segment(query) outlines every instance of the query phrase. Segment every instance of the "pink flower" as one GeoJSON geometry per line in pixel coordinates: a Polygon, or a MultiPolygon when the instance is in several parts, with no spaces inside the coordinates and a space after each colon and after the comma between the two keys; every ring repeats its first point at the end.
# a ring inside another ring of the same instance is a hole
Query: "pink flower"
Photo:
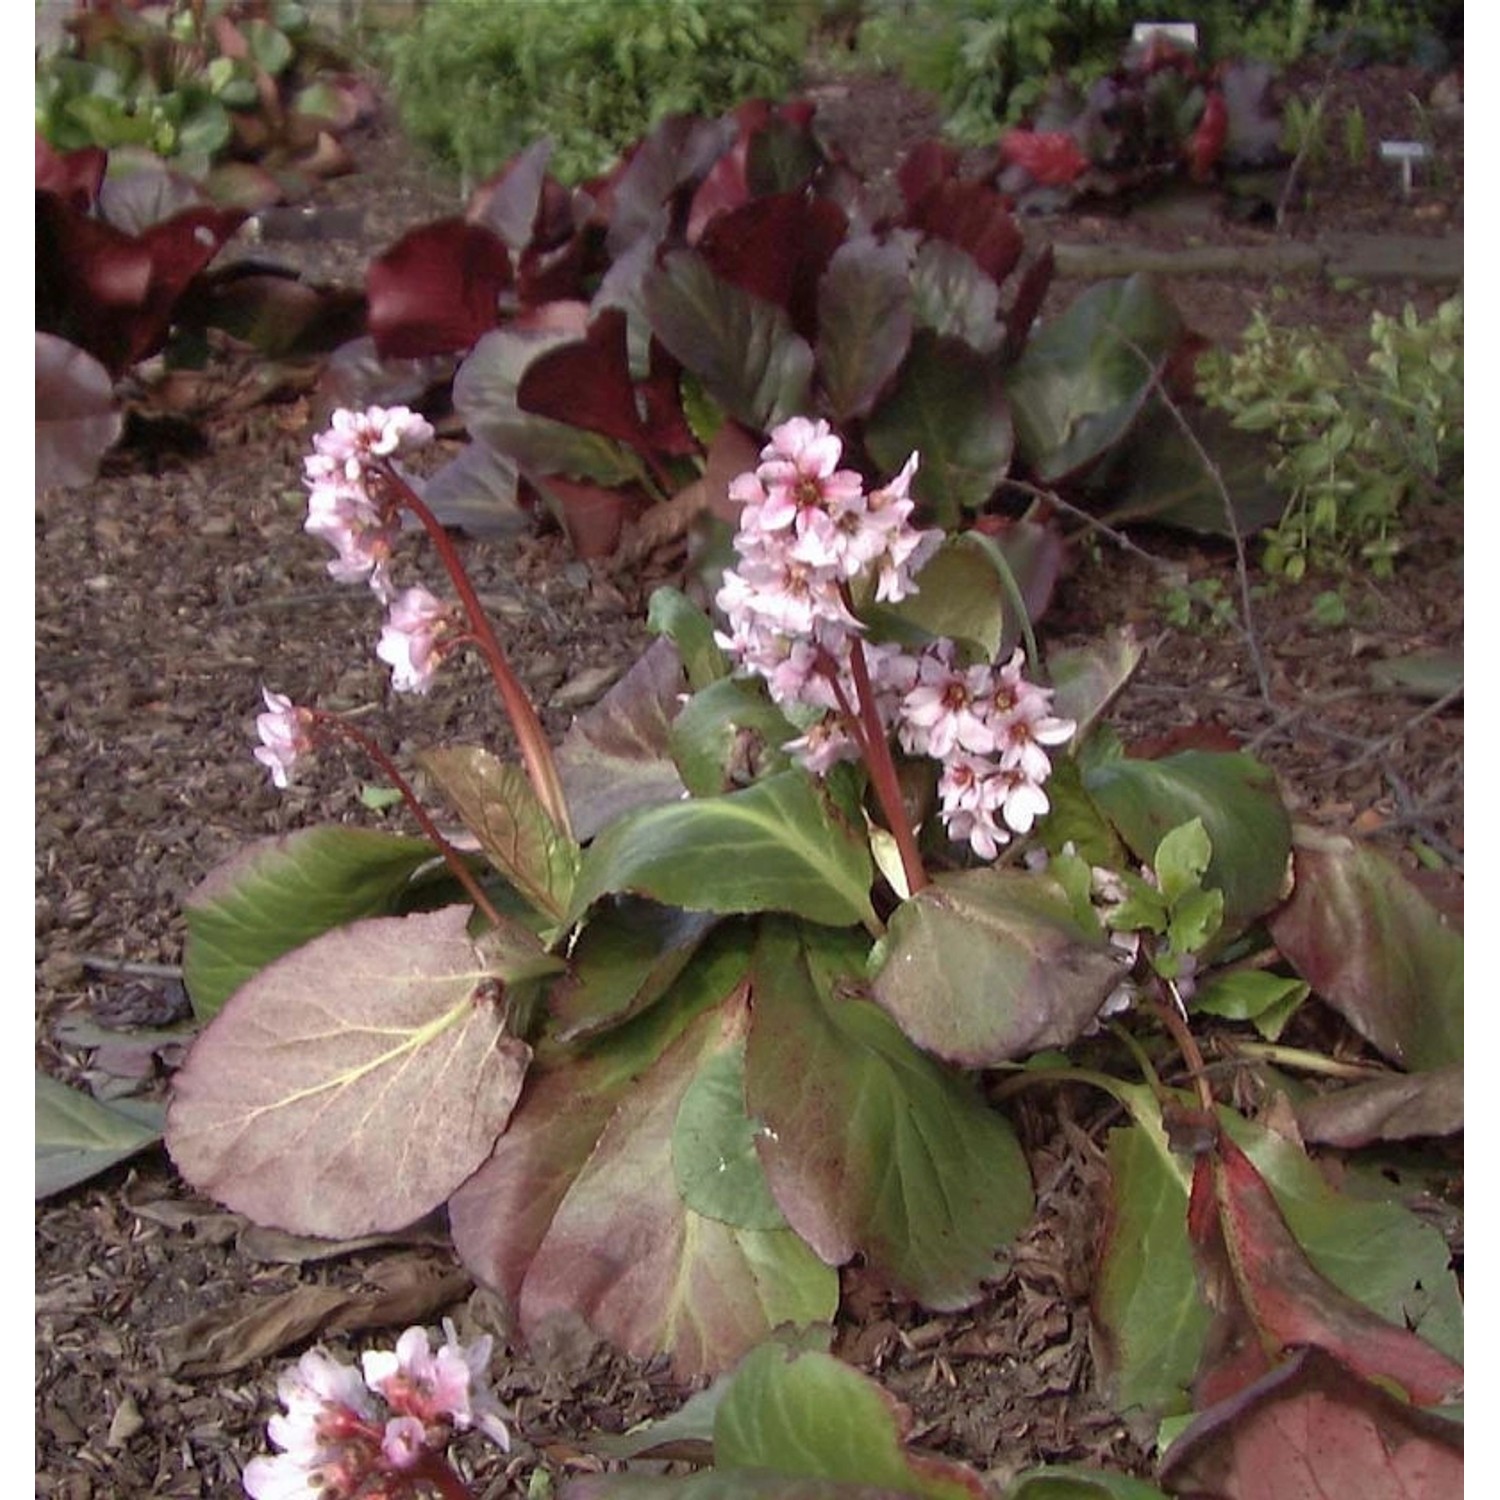
{"type": "Polygon", "coordinates": [[[295,1368],[284,1373],[278,1381],[278,1394],[285,1410],[268,1423],[269,1438],[282,1452],[274,1456],[255,1458],[246,1468],[242,1481],[252,1500],[295,1500],[299,1497],[319,1497],[324,1500],[353,1495],[373,1454],[368,1424],[376,1410],[359,1370],[315,1349],[304,1353],[295,1368]]]}
{"type": "Polygon", "coordinates": [[[388,1420],[385,1426],[381,1447],[383,1455],[391,1467],[399,1471],[409,1470],[419,1462],[427,1446],[427,1432],[423,1423],[416,1417],[400,1415],[388,1420]]]}
{"type": "Polygon", "coordinates": [[[425,1328],[410,1327],[398,1341],[395,1351],[368,1351],[362,1359],[365,1377],[371,1387],[379,1391],[397,1414],[413,1417],[433,1428],[450,1422],[461,1429],[477,1427],[508,1451],[509,1435],[499,1406],[486,1380],[493,1340],[486,1334],[467,1347],[458,1341],[453,1321],[444,1319],[445,1342],[434,1354],[425,1328]]]}
{"type": "Polygon", "coordinates": [[[392,597],[387,569],[399,528],[395,516],[376,509],[362,489],[343,483],[315,484],[310,493],[305,530],[329,544],[338,555],[328,565],[329,575],[342,582],[357,582],[367,579],[384,603],[392,597]]]}
{"type": "Polygon", "coordinates": [[[428,693],[437,668],[458,642],[461,631],[453,606],[446,604],[419,585],[405,591],[391,603],[389,615],[376,648],[377,656],[393,668],[392,685],[396,691],[428,693]]]}
{"type": "Polygon", "coordinates": [[[842,441],[832,433],[827,422],[794,417],[772,430],[756,473],[766,497],[755,509],[751,522],[761,530],[775,531],[798,523],[805,512],[815,512],[840,502],[846,503],[863,492],[862,480],[852,471],[836,469],[842,452],[842,441]]]}
{"type": "Polygon", "coordinates": [[[273,783],[278,789],[286,789],[297,760],[314,748],[313,717],[310,711],[294,706],[288,697],[274,693],[263,687],[263,696],[267,711],[257,716],[257,731],[262,743],[254,752],[255,758],[270,769],[273,783]]]}

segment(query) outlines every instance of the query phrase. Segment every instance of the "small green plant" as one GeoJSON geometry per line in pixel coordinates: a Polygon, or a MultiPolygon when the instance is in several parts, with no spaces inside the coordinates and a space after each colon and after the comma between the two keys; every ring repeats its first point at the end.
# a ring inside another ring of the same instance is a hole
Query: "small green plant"
{"type": "Polygon", "coordinates": [[[1447,301],[1426,321],[1409,304],[1401,317],[1372,316],[1371,349],[1362,369],[1353,366],[1341,348],[1307,331],[1277,327],[1258,312],[1236,353],[1213,355],[1199,365],[1199,391],[1206,401],[1230,414],[1237,428],[1267,433],[1271,443],[1270,476],[1287,494],[1287,507],[1278,525],[1267,533],[1264,563],[1268,570],[1297,580],[1310,570],[1338,570],[1358,558],[1379,577],[1389,577],[1402,545],[1398,523],[1403,506],[1414,497],[1461,496],[1463,384],[1462,296],[1447,301]]]}
{"type": "Polygon", "coordinates": [[[1357,168],[1364,164],[1368,155],[1368,135],[1364,112],[1355,104],[1347,110],[1344,119],[1344,146],[1346,161],[1351,168],[1357,168]]]}
{"type": "Polygon", "coordinates": [[[1176,581],[1165,588],[1162,600],[1163,615],[1168,623],[1179,629],[1221,630],[1232,624],[1235,618],[1235,606],[1222,580],[1215,578],[1176,581]]]}
{"type": "Polygon", "coordinates": [[[449,0],[425,10],[418,25],[388,44],[391,77],[408,131],[474,181],[543,136],[553,139],[552,171],[567,183],[600,173],[653,123],[669,113],[719,113],[747,98],[783,95],[795,84],[809,24],[803,8],[744,0],[558,0],[543,6],[528,0],[449,0]]]}

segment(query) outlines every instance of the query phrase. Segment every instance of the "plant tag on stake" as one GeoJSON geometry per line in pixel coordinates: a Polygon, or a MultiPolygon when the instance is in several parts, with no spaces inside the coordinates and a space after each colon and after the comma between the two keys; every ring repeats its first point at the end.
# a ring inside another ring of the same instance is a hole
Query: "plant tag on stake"
{"type": "Polygon", "coordinates": [[[1381,140],[1380,153],[1382,160],[1397,163],[1400,168],[1403,197],[1409,197],[1412,192],[1414,167],[1416,163],[1430,160],[1433,153],[1425,143],[1406,140],[1381,140]]]}
{"type": "Polygon", "coordinates": [[[1198,47],[1198,30],[1196,24],[1188,22],[1141,22],[1134,25],[1131,38],[1132,46],[1143,48],[1159,37],[1196,51],[1198,47]]]}

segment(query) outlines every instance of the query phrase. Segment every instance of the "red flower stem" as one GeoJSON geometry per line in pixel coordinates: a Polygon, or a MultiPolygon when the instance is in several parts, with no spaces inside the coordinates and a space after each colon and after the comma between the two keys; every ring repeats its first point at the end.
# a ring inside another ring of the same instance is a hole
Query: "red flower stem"
{"type": "Polygon", "coordinates": [[[434,1453],[424,1453],[415,1465],[405,1473],[413,1479],[430,1484],[444,1500],[474,1500],[473,1492],[461,1479],[448,1462],[434,1453]]]}
{"type": "Polygon", "coordinates": [[[438,849],[442,857],[481,913],[496,927],[502,926],[502,919],[457,848],[442,834],[406,779],[380,745],[353,725],[335,715],[315,709],[309,709],[315,721],[354,744],[381,769],[396,787],[427,837],[438,849]]]}
{"type": "Polygon", "coordinates": [[[474,641],[486,659],[502,703],[513,728],[527,775],[541,804],[561,833],[571,838],[571,827],[559,774],[544,729],[527,694],[513,670],[448,533],[410,485],[387,462],[381,472],[398,493],[399,503],[417,517],[443,562],[465,609],[474,641]]]}
{"type": "Polygon", "coordinates": [[[857,636],[852,636],[850,651],[851,673],[854,679],[863,731],[861,735],[866,763],[877,798],[898,848],[909,894],[914,895],[930,882],[919,852],[916,837],[906,810],[884,726],[880,721],[861,641],[857,636]]]}

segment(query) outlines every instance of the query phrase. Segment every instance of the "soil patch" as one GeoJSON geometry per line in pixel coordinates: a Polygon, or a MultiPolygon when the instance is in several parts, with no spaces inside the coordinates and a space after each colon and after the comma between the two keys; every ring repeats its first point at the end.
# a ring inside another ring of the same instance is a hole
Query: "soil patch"
{"type": "MultiPolygon", "coordinates": [[[[313,414],[298,402],[216,414],[186,443],[126,447],[87,490],[40,495],[36,514],[36,1044],[39,1066],[71,1083],[87,1080],[91,1054],[69,1040],[65,1022],[170,1021],[184,1004],[170,967],[181,961],[183,898],[217,862],[249,840],[321,820],[370,823],[350,789],[354,768],[328,756],[286,794],[276,793],[249,754],[261,683],[337,710],[378,713],[397,758],[438,737],[507,751],[507,734],[478,665],[443,672],[429,699],[391,699],[370,642],[378,623],[369,594],[332,584],[320,549],[303,536],[300,474],[313,414]]],[[[455,1309],[463,1331],[505,1328],[489,1297],[467,1286],[438,1227],[416,1238],[325,1256],[253,1233],[242,1220],[187,1192],[158,1151],[39,1206],[37,1214],[37,1494],[60,1497],[237,1495],[241,1465],[262,1448],[282,1356],[256,1356],[218,1376],[188,1374],[214,1326],[319,1288],[347,1293],[341,1332],[320,1335],[346,1354],[396,1328],[455,1309]]],[[[1462,508],[1435,506],[1412,522],[1413,545],[1392,583],[1345,580],[1346,624],[1317,626],[1314,582],[1254,600],[1252,639],[1224,629],[1169,629],[1162,609],[1169,581],[1217,579],[1237,598],[1232,549],[1163,536],[1136,535],[1145,556],[1077,535],[1047,637],[1065,643],[1127,621],[1150,643],[1146,664],[1115,714],[1125,737],[1158,737],[1208,724],[1239,738],[1277,769],[1297,816],[1376,837],[1408,859],[1414,839],[1462,869],[1462,702],[1431,709],[1373,685],[1372,663],[1420,650],[1462,650],[1462,508]]],[[[973,1463],[1000,1482],[1037,1461],[1085,1461],[1144,1473],[1152,1434],[1123,1424],[1094,1390],[1088,1314],[1108,1118],[1092,1095],[1066,1093],[1017,1109],[1041,1205],[1009,1272],[978,1307],[940,1318],[892,1301],[850,1270],[836,1348],[913,1407],[916,1441],[973,1463]]],[[[641,651],[651,568],[616,573],[574,561],[554,535],[466,547],[466,559],[553,737],[641,651]]],[[[663,1373],[597,1350],[512,1350],[497,1360],[498,1390],[515,1414],[516,1453],[466,1452],[477,1495],[522,1495],[535,1468],[587,1467],[580,1439],[674,1409],[685,1394],[663,1373]]],[[[457,210],[458,197],[385,126],[351,143],[364,171],[329,185],[319,205],[346,211],[343,237],[248,244],[325,280],[359,284],[369,257],[414,224],[457,210]]],[[[1333,154],[1307,176],[1281,233],[1303,238],[1345,230],[1437,236],[1462,232],[1461,128],[1428,108],[1444,165],[1404,200],[1379,162],[1359,172],[1333,154]]],[[[1232,338],[1259,305],[1342,338],[1363,331],[1373,307],[1429,306],[1448,289],[1386,282],[1339,290],[1317,277],[1284,284],[1224,275],[1171,284],[1188,321],[1212,338],[1232,338]]],[[[939,122],[933,105],[892,79],[820,78],[819,115],[862,170],[888,170],[939,122]]],[[[1098,211],[1027,225],[1028,235],[1163,247],[1265,240],[1275,229],[1098,211]]],[[[1336,79],[1332,117],[1358,103],[1371,140],[1411,130],[1407,95],[1430,101],[1434,79],[1409,71],[1369,70],[1336,79]]],[[[260,1336],[249,1326],[218,1335],[227,1362],[260,1336]]],[[[144,1065],[163,1079],[171,1049],[144,1065]]]]}

